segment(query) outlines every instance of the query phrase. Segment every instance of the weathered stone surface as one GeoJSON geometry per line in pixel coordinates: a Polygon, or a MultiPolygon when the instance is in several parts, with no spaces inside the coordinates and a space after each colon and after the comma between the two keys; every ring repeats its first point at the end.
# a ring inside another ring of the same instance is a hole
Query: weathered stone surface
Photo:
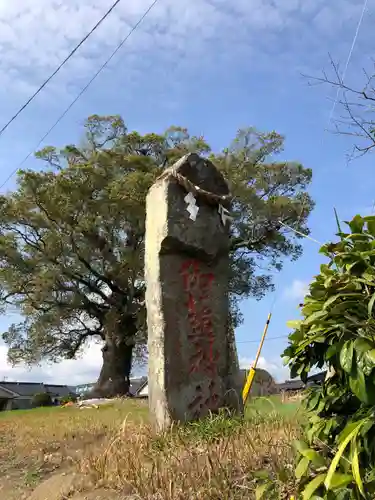
{"type": "MultiPolygon", "coordinates": [[[[218,211],[218,204],[208,203],[202,195],[197,198],[198,213],[195,221],[190,219],[185,200],[186,191],[173,176],[164,175],[151,188],[147,198],[145,270],[147,286],[146,298],[148,329],[149,369],[149,402],[151,415],[158,430],[166,428],[174,421],[184,422],[202,417],[223,407],[242,412],[241,389],[238,384],[238,362],[233,341],[227,327],[228,309],[228,295],[229,247],[228,222],[224,225],[218,211]]],[[[213,164],[194,154],[189,154],[171,168],[202,189],[220,195],[228,195],[228,186],[213,164]]]]}

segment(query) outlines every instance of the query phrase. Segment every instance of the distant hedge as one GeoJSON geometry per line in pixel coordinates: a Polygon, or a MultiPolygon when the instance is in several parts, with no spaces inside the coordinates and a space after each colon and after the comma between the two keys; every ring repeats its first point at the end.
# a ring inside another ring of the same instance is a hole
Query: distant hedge
{"type": "Polygon", "coordinates": [[[65,404],[71,402],[75,403],[77,400],[77,396],[71,394],[66,396],[65,396],[61,398],[60,402],[62,403],[60,404],[65,404]]]}
{"type": "Polygon", "coordinates": [[[52,400],[50,395],[46,393],[36,393],[32,398],[32,402],[31,402],[33,407],[39,407],[52,406],[52,400]]]}

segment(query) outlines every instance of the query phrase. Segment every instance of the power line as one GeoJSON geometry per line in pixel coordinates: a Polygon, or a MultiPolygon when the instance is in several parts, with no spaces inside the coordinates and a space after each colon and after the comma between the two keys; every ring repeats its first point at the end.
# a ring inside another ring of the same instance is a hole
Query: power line
{"type": "MultiPolygon", "coordinates": [[[[362,11],[359,19],[350,49],[348,55],[343,73],[341,79],[343,83],[357,40],[359,32],[361,27],[366,9],[368,4],[368,0],[364,0],[362,11]]],[[[300,231],[284,223],[279,220],[278,222],[283,226],[298,235],[316,243],[322,245],[319,241],[300,231]]],[[[333,106],[330,113],[327,126],[329,126],[334,114],[335,108],[337,104],[339,95],[340,88],[339,86],[333,106]]],[[[270,310],[272,312],[278,300],[279,296],[276,292],[278,285],[275,288],[275,294],[272,302],[270,310]]],[[[307,198],[302,201],[301,211],[297,220],[297,224],[299,223],[302,217],[307,198]]],[[[284,336],[272,337],[264,340],[268,341],[272,340],[276,340],[289,337],[285,334],[284,336]]],[[[259,343],[260,339],[258,340],[240,341],[236,343],[259,343]]],[[[281,279],[279,275],[279,284],[281,279]]],[[[374,202],[374,208],[375,206],[375,200],[374,202]]]]}
{"type": "MultiPolygon", "coordinates": [[[[349,64],[356,44],[361,26],[363,21],[364,15],[366,11],[368,3],[368,0],[364,0],[362,11],[359,19],[349,52],[341,79],[342,84],[343,84],[349,64]]],[[[334,114],[335,109],[338,102],[340,90],[341,90],[340,84],[337,89],[336,95],[329,117],[328,122],[328,126],[329,126],[334,114]]]]}
{"type": "MultiPolygon", "coordinates": [[[[270,337],[265,339],[265,341],[270,341],[282,339],[287,338],[290,336],[288,335],[281,335],[283,336],[270,337]]],[[[258,343],[259,345],[260,339],[258,339],[256,340],[238,341],[236,341],[236,344],[243,344],[254,343],[258,343]]]]}
{"type": "MultiPolygon", "coordinates": [[[[343,83],[357,40],[367,6],[369,0],[364,0],[364,3],[360,18],[359,19],[351,46],[347,59],[346,64],[341,79],[343,83]]],[[[281,225],[292,231],[296,234],[312,241],[321,245],[319,241],[302,232],[295,229],[290,226],[280,221],[279,222],[281,225]]],[[[337,91],[336,98],[334,102],[329,116],[328,127],[334,115],[335,108],[337,104],[339,96],[340,86],[337,91]]],[[[300,222],[306,202],[306,198],[302,201],[301,211],[297,220],[297,224],[300,222]]],[[[280,340],[278,339],[288,338],[288,335],[266,338],[265,341],[280,340]]],[[[275,293],[271,306],[271,313],[276,305],[279,296],[275,293]]],[[[260,338],[259,340],[240,341],[236,342],[239,344],[256,343],[260,343],[260,338]]],[[[278,285],[274,288],[277,289],[278,285]]],[[[374,204],[375,207],[375,201],[374,204]]],[[[279,278],[280,281],[280,275],[279,278]]]]}
{"type": "Polygon", "coordinates": [[[94,32],[110,14],[120,2],[122,0],[116,0],[114,3],[86,35],[75,47],[68,55],[58,66],[55,70],[43,83],[25,103],[21,107],[17,112],[0,130],[0,137],[4,132],[10,125],[25,109],[34,99],[62,68],[84,43],[94,32]]]}
{"type": "Polygon", "coordinates": [[[1,190],[5,185],[17,171],[39,147],[47,137],[67,114],[74,105],[80,98],[84,93],[90,86],[98,76],[106,67],[117,53],[139,26],[155,5],[157,4],[158,0],[154,0],[138,21],[132,28],[125,38],[119,43],[115,49],[107,59],[88,82],[81,90],[75,98],[69,105],[56,121],[44,135],[35,147],[20,163],[8,176],[5,180],[0,186],[1,190]]]}
{"type": "MultiPolygon", "coordinates": [[[[310,240],[322,246],[323,244],[314,238],[310,237],[309,235],[297,230],[294,228],[286,224],[281,221],[278,221],[281,225],[292,231],[296,234],[300,236],[310,240]]],[[[296,222],[298,223],[302,215],[302,211],[301,209],[301,213],[298,221],[296,222]]],[[[304,206],[302,206],[302,210],[304,208],[304,206]]]]}
{"type": "MultiPolygon", "coordinates": [[[[359,32],[361,28],[363,20],[368,4],[368,0],[364,0],[364,2],[360,17],[358,21],[352,42],[347,58],[345,66],[341,77],[341,81],[343,84],[346,74],[358,38],[359,32]]],[[[299,231],[280,221],[279,221],[283,226],[289,229],[295,233],[320,245],[323,245],[319,241],[306,234],[299,231]]],[[[341,86],[339,86],[337,90],[336,96],[328,119],[326,131],[331,123],[334,113],[336,107],[338,102],[341,86]]],[[[297,221],[297,225],[302,217],[302,215],[306,201],[306,197],[302,204],[301,212],[297,221]]],[[[375,202],[374,200],[373,211],[375,208],[375,202]]],[[[322,145],[326,136],[324,135],[322,145]]]]}

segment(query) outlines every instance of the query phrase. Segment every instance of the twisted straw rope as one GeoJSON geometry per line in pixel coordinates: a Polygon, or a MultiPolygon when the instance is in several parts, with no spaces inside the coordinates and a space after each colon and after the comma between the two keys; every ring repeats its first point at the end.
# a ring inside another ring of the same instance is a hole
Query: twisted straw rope
{"type": "Polygon", "coordinates": [[[227,205],[232,201],[233,197],[230,193],[227,195],[221,195],[213,193],[202,188],[194,184],[188,179],[176,171],[176,166],[166,170],[159,176],[157,180],[161,180],[166,179],[170,177],[174,178],[186,191],[191,193],[197,196],[202,196],[210,204],[222,204],[223,206],[227,205]]]}

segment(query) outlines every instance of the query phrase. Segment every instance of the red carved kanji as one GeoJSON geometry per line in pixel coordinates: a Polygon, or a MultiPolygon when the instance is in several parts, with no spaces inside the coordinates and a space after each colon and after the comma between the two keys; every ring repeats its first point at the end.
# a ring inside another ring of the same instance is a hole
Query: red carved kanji
{"type": "MultiPolygon", "coordinates": [[[[188,335],[188,338],[194,347],[190,360],[191,364],[190,369],[190,373],[201,373],[206,375],[213,379],[217,376],[217,362],[219,358],[219,353],[214,348],[214,335],[212,319],[212,312],[207,303],[211,293],[214,276],[212,273],[200,273],[199,261],[195,260],[189,260],[184,262],[181,268],[181,274],[183,278],[184,288],[187,294],[187,299],[186,304],[191,331],[188,335]]],[[[208,398],[204,401],[200,386],[197,386],[197,395],[189,406],[189,409],[197,408],[198,413],[204,406],[210,409],[215,409],[218,401],[218,396],[214,390],[214,383],[212,379],[208,388],[209,394],[208,398]]]]}
{"type": "Polygon", "coordinates": [[[219,401],[219,397],[217,393],[215,391],[215,383],[212,379],[209,385],[209,397],[206,399],[205,404],[211,411],[216,410],[219,401]]]}
{"type": "Polygon", "coordinates": [[[188,409],[193,412],[193,417],[198,419],[203,408],[213,411],[217,410],[218,405],[219,401],[219,397],[215,390],[215,383],[212,379],[208,386],[208,396],[205,400],[202,392],[202,388],[200,384],[196,386],[195,391],[196,391],[196,395],[192,402],[188,405],[188,409]]]}

